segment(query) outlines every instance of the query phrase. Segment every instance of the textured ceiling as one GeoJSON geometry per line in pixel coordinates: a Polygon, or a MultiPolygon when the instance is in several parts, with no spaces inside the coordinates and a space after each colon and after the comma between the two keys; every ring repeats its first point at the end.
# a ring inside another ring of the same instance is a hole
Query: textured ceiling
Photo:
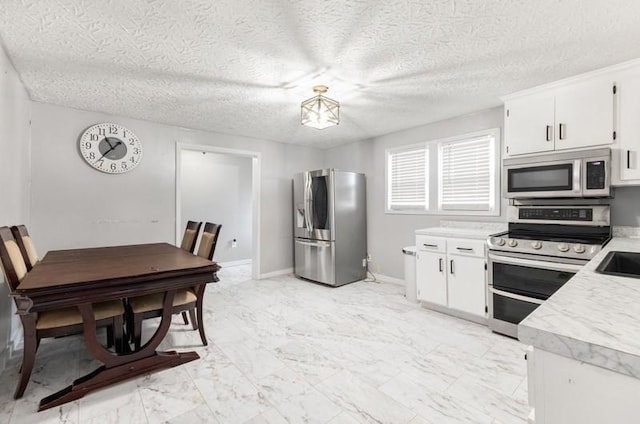
{"type": "Polygon", "coordinates": [[[438,0],[434,1],[344,0],[92,0],[2,0],[0,4],[0,37],[33,100],[187,127],[321,147],[359,140],[499,105],[498,97],[525,88],[630,59],[640,57],[640,2],[635,0],[438,0]],[[341,125],[322,130],[299,126],[299,102],[313,95],[312,86],[319,83],[330,86],[328,96],[341,102],[341,125]]]}

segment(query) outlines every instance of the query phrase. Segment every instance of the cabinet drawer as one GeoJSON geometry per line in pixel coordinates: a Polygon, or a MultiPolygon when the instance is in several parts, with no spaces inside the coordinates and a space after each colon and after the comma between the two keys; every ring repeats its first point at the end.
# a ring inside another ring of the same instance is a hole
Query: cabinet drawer
{"type": "Polygon", "coordinates": [[[485,254],[485,249],[484,251],[486,241],[484,240],[453,239],[448,239],[447,249],[447,253],[450,254],[469,256],[483,257],[485,254]]]}
{"type": "Polygon", "coordinates": [[[446,251],[446,239],[444,238],[428,236],[418,235],[416,237],[416,247],[418,251],[444,252],[446,251]]]}

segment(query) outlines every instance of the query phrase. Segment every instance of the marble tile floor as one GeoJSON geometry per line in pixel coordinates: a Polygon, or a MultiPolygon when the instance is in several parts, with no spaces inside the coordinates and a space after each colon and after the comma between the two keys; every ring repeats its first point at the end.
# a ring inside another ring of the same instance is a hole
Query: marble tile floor
{"type": "MultiPolygon", "coordinates": [[[[423,424],[474,423],[501,424],[526,424],[527,407],[525,346],[514,340],[493,334],[486,327],[427,310],[406,300],[401,286],[395,284],[359,282],[338,288],[332,288],[299,280],[291,276],[254,281],[240,270],[228,270],[228,280],[221,271],[221,282],[207,287],[205,317],[209,346],[201,346],[197,331],[192,331],[176,316],[163,347],[167,349],[196,350],[202,359],[181,366],[142,377],[92,393],[77,401],[39,413],[35,410],[40,399],[97,367],[85,349],[80,336],[44,341],[39,350],[33,375],[23,398],[14,402],[12,395],[17,377],[18,363],[13,363],[0,376],[0,423],[243,423],[250,424],[317,423],[341,424],[358,423],[423,424]]],[[[149,335],[158,321],[145,322],[145,333],[149,335]]]]}

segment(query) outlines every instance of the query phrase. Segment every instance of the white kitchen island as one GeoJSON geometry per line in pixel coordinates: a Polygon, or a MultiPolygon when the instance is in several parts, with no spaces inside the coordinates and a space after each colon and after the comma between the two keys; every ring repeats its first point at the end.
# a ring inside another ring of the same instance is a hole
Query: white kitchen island
{"type": "Polygon", "coordinates": [[[566,424],[570,423],[591,424],[611,423],[620,424],[640,423],[640,279],[614,276],[597,273],[595,269],[610,251],[623,251],[640,252],[640,238],[614,238],[601,252],[549,299],[518,325],[518,337],[521,342],[531,345],[533,349],[528,358],[529,398],[536,424],[566,424]]]}

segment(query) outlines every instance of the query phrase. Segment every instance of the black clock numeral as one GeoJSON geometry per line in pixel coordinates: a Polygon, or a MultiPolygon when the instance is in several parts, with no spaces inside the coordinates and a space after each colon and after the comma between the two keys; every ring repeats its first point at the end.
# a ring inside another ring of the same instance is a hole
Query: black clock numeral
{"type": "Polygon", "coordinates": [[[89,149],[91,149],[92,145],[90,142],[85,142],[84,144],[84,148],[89,149]]]}
{"type": "Polygon", "coordinates": [[[109,133],[112,134],[117,134],[118,132],[118,128],[114,126],[110,126],[109,129],[109,133]]]}
{"type": "Polygon", "coordinates": [[[112,163],[110,166],[110,169],[114,171],[118,168],[117,167],[116,163],[112,163]]]}
{"type": "Polygon", "coordinates": [[[102,167],[103,163],[104,165],[104,161],[103,159],[99,159],[99,160],[95,162],[95,165],[99,166],[97,167],[102,167]]]}
{"type": "Polygon", "coordinates": [[[130,138],[129,140],[129,142],[130,140],[129,145],[135,145],[135,140],[134,138],[130,138]]]}
{"type": "Polygon", "coordinates": [[[128,168],[128,164],[124,161],[120,163],[122,164],[121,165],[122,169],[126,169],[128,168]]]}
{"type": "Polygon", "coordinates": [[[123,130],[123,138],[126,138],[127,136],[127,131],[125,130],[123,130]]]}
{"type": "Polygon", "coordinates": [[[93,159],[91,160],[95,159],[95,152],[90,152],[89,155],[89,159],[93,159]]]}
{"type": "Polygon", "coordinates": [[[140,149],[138,148],[134,148],[134,154],[136,155],[140,154],[140,149]]]}
{"type": "Polygon", "coordinates": [[[98,141],[99,139],[99,138],[98,134],[90,134],[90,140],[93,141],[98,141]]]}
{"type": "Polygon", "coordinates": [[[131,161],[129,162],[135,163],[135,157],[131,156],[129,160],[131,161]]]}
{"type": "Polygon", "coordinates": [[[104,128],[98,128],[98,133],[99,135],[106,136],[106,129],[104,128]]]}

